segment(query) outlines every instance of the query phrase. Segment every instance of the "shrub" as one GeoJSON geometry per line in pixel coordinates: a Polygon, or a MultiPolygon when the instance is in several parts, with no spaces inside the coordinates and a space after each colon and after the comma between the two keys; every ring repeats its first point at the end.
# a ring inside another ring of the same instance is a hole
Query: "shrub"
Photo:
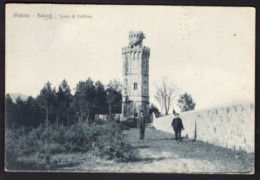
{"type": "Polygon", "coordinates": [[[42,125],[35,129],[30,130],[22,128],[14,130],[8,129],[6,135],[6,165],[7,169],[18,169],[23,168],[32,169],[33,167],[37,169],[52,169],[59,160],[53,156],[59,153],[84,152],[93,151],[96,155],[109,160],[114,160],[119,162],[126,161],[132,161],[137,159],[137,151],[128,144],[124,142],[124,138],[122,132],[125,128],[124,125],[113,122],[109,122],[102,124],[98,124],[90,126],[86,123],[80,122],[73,125],[64,127],[57,125],[51,125],[47,128],[42,125]],[[18,167],[19,164],[23,166],[18,167]]]}
{"type": "Polygon", "coordinates": [[[115,123],[108,123],[101,126],[93,128],[94,131],[98,132],[97,140],[92,144],[92,146],[98,156],[100,156],[110,160],[115,160],[119,162],[128,161],[133,161],[137,159],[137,152],[133,147],[128,144],[124,142],[123,135],[121,132],[122,130],[125,126],[123,125],[120,126],[115,123]]]}

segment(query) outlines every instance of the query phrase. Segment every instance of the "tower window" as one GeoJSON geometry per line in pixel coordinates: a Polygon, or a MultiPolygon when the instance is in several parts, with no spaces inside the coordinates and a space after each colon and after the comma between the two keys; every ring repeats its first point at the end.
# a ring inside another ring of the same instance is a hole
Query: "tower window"
{"type": "Polygon", "coordinates": [[[137,90],[137,86],[138,87],[136,82],[135,84],[134,82],[134,90],[137,90]]]}

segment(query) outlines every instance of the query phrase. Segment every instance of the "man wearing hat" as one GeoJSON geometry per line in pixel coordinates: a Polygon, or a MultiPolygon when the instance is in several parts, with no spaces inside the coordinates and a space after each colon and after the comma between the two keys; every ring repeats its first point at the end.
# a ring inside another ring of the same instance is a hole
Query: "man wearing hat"
{"type": "Polygon", "coordinates": [[[140,140],[144,139],[146,124],[145,119],[143,114],[143,110],[140,110],[140,114],[137,122],[137,126],[140,130],[140,140]]]}
{"type": "Polygon", "coordinates": [[[184,128],[181,118],[179,118],[179,114],[177,113],[176,112],[174,119],[173,117],[172,126],[175,132],[175,137],[176,141],[182,141],[181,132],[183,129],[184,131],[184,128]]]}

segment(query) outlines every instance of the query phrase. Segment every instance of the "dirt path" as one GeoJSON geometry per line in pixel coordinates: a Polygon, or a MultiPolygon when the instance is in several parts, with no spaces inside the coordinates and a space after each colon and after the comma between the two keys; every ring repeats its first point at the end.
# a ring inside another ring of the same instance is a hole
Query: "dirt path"
{"type": "Polygon", "coordinates": [[[141,156],[140,161],[128,163],[116,163],[112,161],[105,161],[101,159],[98,159],[86,154],[82,154],[80,157],[83,163],[81,163],[77,166],[68,168],[63,168],[63,170],[77,171],[112,172],[139,172],[162,173],[216,173],[223,173],[227,172],[232,173],[246,173],[254,171],[253,170],[254,155],[241,152],[237,152],[224,148],[212,145],[199,141],[195,141],[193,142],[188,139],[184,139],[183,142],[176,142],[173,138],[173,134],[162,132],[149,127],[146,130],[145,140],[139,140],[139,134],[138,129],[131,129],[124,132],[127,141],[139,151],[141,156]]]}

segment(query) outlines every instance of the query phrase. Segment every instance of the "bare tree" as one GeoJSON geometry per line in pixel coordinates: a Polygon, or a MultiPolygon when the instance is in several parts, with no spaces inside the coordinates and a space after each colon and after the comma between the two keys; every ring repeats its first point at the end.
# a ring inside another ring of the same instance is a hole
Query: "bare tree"
{"type": "Polygon", "coordinates": [[[158,89],[156,86],[157,89],[154,97],[159,104],[160,106],[160,112],[163,112],[164,108],[164,104],[161,92],[162,91],[158,90],[158,89]]]}
{"type": "Polygon", "coordinates": [[[155,98],[159,104],[161,108],[161,113],[164,109],[165,113],[165,115],[168,115],[169,109],[171,107],[172,103],[176,98],[178,95],[178,90],[176,86],[173,82],[169,81],[170,80],[166,77],[163,77],[160,81],[159,85],[156,85],[156,89],[155,98]]]}

